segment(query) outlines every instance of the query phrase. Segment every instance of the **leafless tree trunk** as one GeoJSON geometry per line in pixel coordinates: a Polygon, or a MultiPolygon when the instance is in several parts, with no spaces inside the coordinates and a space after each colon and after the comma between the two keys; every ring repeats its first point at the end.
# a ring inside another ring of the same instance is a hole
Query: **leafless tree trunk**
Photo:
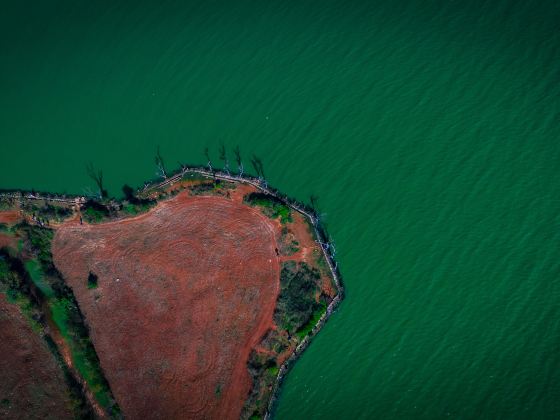
{"type": "Polygon", "coordinates": [[[252,165],[256,172],[259,179],[262,180],[265,178],[262,160],[255,155],[253,155],[251,161],[252,165]]]}
{"type": "Polygon", "coordinates": [[[225,146],[222,143],[219,150],[220,158],[224,163],[224,169],[227,174],[230,175],[229,168],[229,163],[227,158],[225,146]]]}
{"type": "Polygon", "coordinates": [[[235,157],[238,168],[240,178],[241,177],[243,176],[243,165],[239,146],[236,146],[236,148],[234,150],[235,157]]]}
{"type": "Polygon", "coordinates": [[[204,150],[204,153],[208,163],[207,164],[207,165],[209,169],[212,173],[214,172],[211,161],[209,153],[209,150],[207,146],[204,150]]]}
{"type": "Polygon", "coordinates": [[[88,162],[86,166],[86,170],[88,175],[96,184],[99,190],[99,198],[103,198],[107,196],[107,192],[103,187],[103,175],[102,170],[95,170],[94,166],[92,162],[88,162]]]}
{"type": "Polygon", "coordinates": [[[159,145],[157,148],[155,159],[155,163],[158,169],[159,170],[155,173],[164,179],[167,179],[167,174],[162,156],[161,155],[159,145]]]}

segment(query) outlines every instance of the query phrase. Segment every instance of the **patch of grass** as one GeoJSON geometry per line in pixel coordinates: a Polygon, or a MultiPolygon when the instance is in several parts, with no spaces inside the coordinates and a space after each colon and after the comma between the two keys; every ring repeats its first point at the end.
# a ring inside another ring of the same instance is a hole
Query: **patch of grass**
{"type": "Polygon", "coordinates": [[[40,289],[43,294],[49,298],[54,296],[54,292],[49,283],[44,279],[44,275],[42,271],[41,267],[38,261],[34,259],[28,261],[24,264],[26,269],[30,276],[34,284],[40,289]]]}
{"type": "Polygon", "coordinates": [[[80,318],[79,311],[76,305],[72,300],[65,298],[51,299],[49,302],[52,318],[65,341],[69,344],[74,365],[81,377],[85,380],[96,399],[103,407],[108,408],[112,406],[112,399],[109,387],[102,373],[96,353],[92,344],[83,325],[76,325],[80,318]]]}
{"type": "Polygon", "coordinates": [[[52,299],[49,304],[51,311],[51,315],[54,322],[58,328],[62,336],[67,340],[71,339],[69,332],[68,324],[70,305],[70,301],[65,298],[60,298],[58,299],[52,299]]]}

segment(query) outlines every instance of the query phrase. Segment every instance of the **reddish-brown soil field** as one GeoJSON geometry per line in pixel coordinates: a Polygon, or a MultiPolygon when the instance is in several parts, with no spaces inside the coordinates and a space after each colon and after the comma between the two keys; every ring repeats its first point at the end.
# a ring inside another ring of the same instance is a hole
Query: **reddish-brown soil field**
{"type": "Polygon", "coordinates": [[[19,222],[22,218],[20,212],[16,210],[12,210],[10,211],[0,211],[0,223],[9,224],[15,224],[19,222]]]}
{"type": "Polygon", "coordinates": [[[5,247],[13,247],[15,246],[17,242],[15,238],[15,237],[9,235],[4,233],[0,232],[0,248],[5,247]]]}
{"type": "Polygon", "coordinates": [[[47,347],[45,342],[33,331],[17,306],[7,302],[4,294],[0,294],[0,419],[28,419],[32,418],[43,419],[71,419],[70,402],[66,393],[66,385],[61,371],[54,357],[47,347]]]}
{"type": "Polygon", "coordinates": [[[251,380],[247,368],[249,354],[272,324],[273,313],[279,290],[279,258],[276,254],[277,226],[258,210],[241,204],[241,195],[235,195],[230,199],[213,196],[190,197],[183,192],[145,214],[129,219],[95,225],[68,222],[58,228],[53,243],[54,262],[73,290],[90,327],[91,336],[106,376],[125,417],[132,418],[238,418],[251,387],[251,380]],[[89,271],[98,275],[98,288],[87,289],[89,271]]]}

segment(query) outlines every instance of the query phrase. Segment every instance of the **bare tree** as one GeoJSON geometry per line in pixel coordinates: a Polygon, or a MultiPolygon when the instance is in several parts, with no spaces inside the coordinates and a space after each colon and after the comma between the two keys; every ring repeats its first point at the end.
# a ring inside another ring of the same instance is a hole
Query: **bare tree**
{"type": "Polygon", "coordinates": [[[96,184],[98,188],[99,192],[98,191],[99,198],[103,198],[107,197],[107,192],[103,187],[103,175],[102,170],[96,170],[92,162],[88,162],[86,166],[86,170],[88,175],[96,184]]]}
{"type": "Polygon", "coordinates": [[[255,155],[253,155],[251,159],[251,163],[256,172],[259,179],[262,180],[265,178],[262,160],[255,155]]]}
{"type": "Polygon", "coordinates": [[[167,178],[167,173],[163,159],[161,155],[159,146],[158,145],[155,157],[155,163],[158,169],[159,170],[155,173],[159,176],[165,179],[167,178]]]}
{"type": "Polygon", "coordinates": [[[240,178],[241,177],[243,176],[243,165],[239,146],[236,146],[236,148],[234,150],[235,157],[238,168],[240,178]]]}
{"type": "Polygon", "coordinates": [[[227,158],[225,146],[222,143],[220,146],[219,153],[220,157],[219,157],[224,163],[224,168],[225,172],[229,175],[230,174],[229,169],[229,163],[227,158]]]}
{"type": "Polygon", "coordinates": [[[204,152],[204,154],[207,160],[207,165],[209,169],[212,173],[214,172],[211,161],[209,153],[209,151],[208,147],[205,147],[204,152]]]}
{"type": "Polygon", "coordinates": [[[182,172],[185,172],[187,168],[187,165],[186,164],[179,161],[178,160],[179,167],[180,167],[182,172]]]}
{"type": "Polygon", "coordinates": [[[316,195],[312,194],[310,197],[310,201],[312,210],[316,213],[318,213],[318,208],[317,206],[318,198],[316,195]]]}

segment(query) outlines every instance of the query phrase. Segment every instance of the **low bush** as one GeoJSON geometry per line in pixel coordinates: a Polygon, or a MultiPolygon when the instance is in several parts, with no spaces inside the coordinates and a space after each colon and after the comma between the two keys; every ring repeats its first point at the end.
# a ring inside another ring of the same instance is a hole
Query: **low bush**
{"type": "Polygon", "coordinates": [[[280,200],[274,196],[267,194],[258,192],[254,192],[246,195],[242,201],[247,204],[260,207],[265,215],[274,219],[280,218],[281,223],[285,224],[292,221],[291,212],[290,208],[280,200]]]}
{"type": "Polygon", "coordinates": [[[320,273],[303,262],[297,264],[293,262],[288,262],[283,265],[281,272],[281,291],[277,301],[277,304],[274,316],[276,324],[280,326],[291,334],[295,333],[308,323],[312,317],[314,313],[320,306],[317,302],[315,296],[319,289],[318,284],[320,280],[320,273]]]}

